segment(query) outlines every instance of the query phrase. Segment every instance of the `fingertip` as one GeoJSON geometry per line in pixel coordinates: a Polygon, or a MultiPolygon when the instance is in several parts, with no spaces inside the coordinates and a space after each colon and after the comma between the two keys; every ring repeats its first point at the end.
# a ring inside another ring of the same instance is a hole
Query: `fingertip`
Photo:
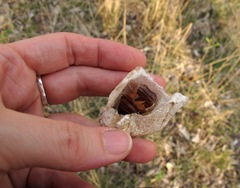
{"type": "Polygon", "coordinates": [[[146,65],[147,59],[144,53],[139,50],[135,48],[133,48],[135,52],[134,51],[135,59],[134,57],[135,61],[139,64],[137,65],[140,66],[144,68],[146,65]]]}
{"type": "Polygon", "coordinates": [[[99,67],[103,67],[108,69],[126,71],[128,72],[134,69],[135,67],[140,66],[144,67],[146,64],[146,58],[144,54],[139,50],[131,46],[126,45],[118,42],[108,40],[100,39],[99,42],[99,51],[98,55],[99,55],[98,59],[98,63],[99,67]]]}
{"type": "Polygon", "coordinates": [[[125,161],[139,163],[146,163],[154,159],[157,154],[157,148],[156,144],[151,141],[145,139],[139,138],[134,138],[133,141],[132,149],[128,156],[124,159],[125,161]]]}
{"type": "Polygon", "coordinates": [[[103,132],[102,137],[103,135],[103,145],[105,149],[106,152],[115,155],[127,155],[130,151],[132,147],[132,139],[130,135],[127,132],[113,129],[111,129],[103,132]]]}
{"type": "Polygon", "coordinates": [[[160,85],[165,89],[166,87],[166,81],[164,80],[165,79],[156,75],[153,75],[154,81],[158,83],[160,85]]]}

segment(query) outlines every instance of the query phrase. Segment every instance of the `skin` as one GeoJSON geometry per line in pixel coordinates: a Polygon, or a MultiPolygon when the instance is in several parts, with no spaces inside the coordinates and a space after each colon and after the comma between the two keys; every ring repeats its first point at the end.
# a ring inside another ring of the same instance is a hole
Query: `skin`
{"type": "MultiPolygon", "coordinates": [[[[36,85],[36,76],[41,75],[47,95],[47,99],[50,104],[62,104],[82,96],[107,96],[126,75],[130,71],[137,66],[145,66],[146,60],[145,56],[138,50],[128,46],[107,40],[90,38],[70,33],[55,33],[24,40],[9,44],[0,44],[0,171],[0,187],[61,187],[93,187],[78,177],[75,172],[98,168],[122,160],[139,163],[144,163],[153,159],[157,152],[155,143],[141,138],[132,138],[125,132],[100,126],[97,122],[77,114],[66,113],[62,114],[54,114],[46,118],[43,113],[41,100],[39,91],[36,85]]],[[[162,78],[154,77],[160,85],[166,86],[162,78]]]]}

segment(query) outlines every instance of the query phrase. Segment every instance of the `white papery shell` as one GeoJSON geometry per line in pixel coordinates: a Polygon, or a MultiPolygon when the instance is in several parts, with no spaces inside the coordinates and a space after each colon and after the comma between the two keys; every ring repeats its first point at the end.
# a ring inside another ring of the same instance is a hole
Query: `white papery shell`
{"type": "Polygon", "coordinates": [[[163,88],[154,81],[152,76],[146,73],[144,69],[139,66],[127,75],[111,93],[109,97],[107,105],[101,110],[100,117],[100,125],[110,127],[121,129],[131,134],[131,136],[139,136],[149,134],[160,130],[165,127],[168,122],[175,113],[183,106],[188,102],[188,97],[185,96],[179,93],[176,93],[171,96],[168,95],[163,88]],[[147,85],[149,89],[157,95],[157,103],[151,111],[151,112],[144,114],[136,114],[136,113],[124,115],[118,114],[118,111],[114,108],[119,101],[122,95],[123,91],[130,82],[132,82],[139,84],[143,84],[147,85]]]}

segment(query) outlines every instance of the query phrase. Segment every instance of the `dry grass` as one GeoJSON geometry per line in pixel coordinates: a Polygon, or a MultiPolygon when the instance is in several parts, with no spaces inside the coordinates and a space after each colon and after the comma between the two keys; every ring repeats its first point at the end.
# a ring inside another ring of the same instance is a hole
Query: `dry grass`
{"type": "MultiPolygon", "coordinates": [[[[179,188],[184,187],[240,187],[240,129],[239,125],[240,101],[240,55],[240,24],[238,16],[240,12],[240,5],[238,0],[224,1],[220,0],[203,1],[199,0],[195,1],[154,0],[150,1],[139,0],[98,0],[82,1],[72,0],[66,1],[54,0],[50,2],[46,0],[34,1],[29,2],[25,0],[15,1],[1,2],[0,11],[0,41],[9,42],[50,32],[65,31],[75,32],[95,37],[107,38],[131,45],[142,50],[146,54],[148,61],[147,69],[153,73],[163,76],[167,82],[167,91],[171,93],[179,91],[190,97],[191,101],[185,108],[172,119],[168,126],[161,134],[157,133],[148,137],[158,144],[159,152],[157,157],[151,162],[147,164],[130,164],[123,162],[99,169],[80,173],[81,176],[90,181],[98,187],[174,187],[179,188]]],[[[49,111],[75,111],[96,119],[100,107],[107,101],[103,98],[81,98],[65,105],[52,107],[49,111]]]]}

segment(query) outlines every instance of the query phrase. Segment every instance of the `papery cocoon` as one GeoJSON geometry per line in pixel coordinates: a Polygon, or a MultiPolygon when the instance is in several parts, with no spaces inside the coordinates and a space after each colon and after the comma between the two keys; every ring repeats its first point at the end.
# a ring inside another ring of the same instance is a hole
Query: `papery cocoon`
{"type": "Polygon", "coordinates": [[[162,86],[159,85],[154,81],[152,76],[145,72],[144,68],[138,67],[130,72],[119,84],[111,93],[108,99],[108,103],[105,107],[101,109],[100,116],[100,125],[110,127],[121,129],[127,132],[132,136],[139,136],[149,134],[160,130],[167,125],[168,122],[175,113],[188,102],[188,97],[185,96],[179,93],[176,93],[170,96],[166,93],[162,86]],[[117,105],[118,105],[121,98],[126,89],[131,83],[138,84],[143,84],[147,86],[152,92],[156,94],[157,99],[153,108],[143,114],[133,113],[123,115],[118,113],[117,105]]]}

